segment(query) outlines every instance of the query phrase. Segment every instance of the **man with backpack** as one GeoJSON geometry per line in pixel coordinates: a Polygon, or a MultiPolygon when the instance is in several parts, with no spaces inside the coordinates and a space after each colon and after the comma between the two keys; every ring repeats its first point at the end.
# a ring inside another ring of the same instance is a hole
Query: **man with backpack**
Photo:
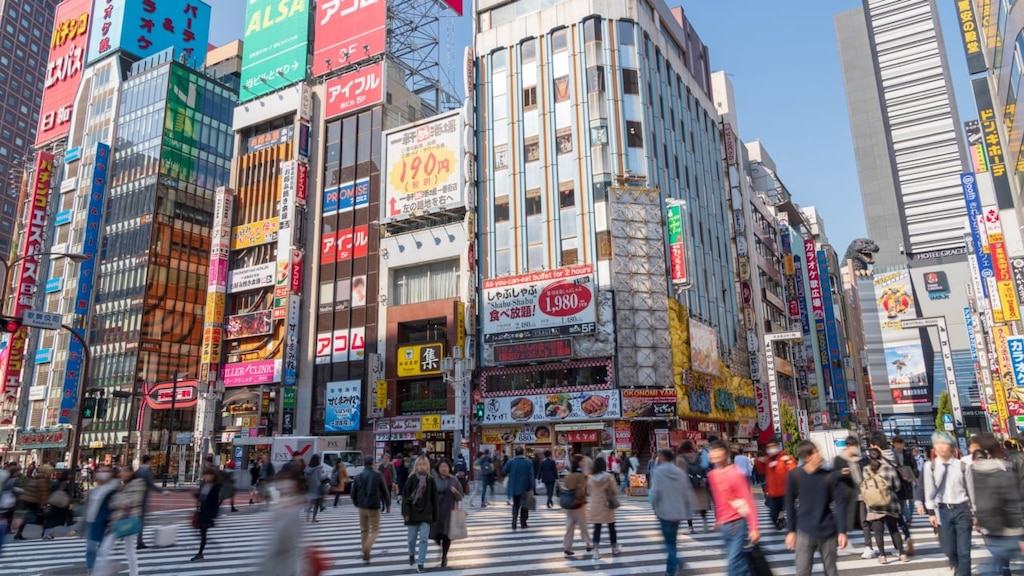
{"type": "Polygon", "coordinates": [[[494,492],[493,486],[495,479],[495,472],[494,463],[489,450],[485,450],[477,462],[477,467],[481,476],[481,483],[482,487],[481,494],[481,507],[487,507],[487,492],[489,488],[493,498],[494,492]]]}
{"type": "MultiPolygon", "coordinates": [[[[694,497],[694,510],[700,513],[703,524],[703,532],[708,534],[709,528],[707,514],[711,509],[711,494],[708,483],[708,469],[702,463],[701,455],[694,450],[694,446],[690,440],[686,440],[681,444],[675,464],[686,473],[693,489],[694,497]]],[[[692,518],[687,520],[689,530],[692,534],[694,530],[692,518]]]]}
{"type": "MultiPolygon", "coordinates": [[[[908,507],[913,505],[913,488],[917,480],[917,476],[910,465],[900,467],[897,463],[897,455],[890,446],[887,438],[883,432],[877,431],[869,436],[869,448],[876,448],[881,452],[884,463],[892,467],[900,481],[896,496],[901,508],[901,513],[897,518],[897,524],[903,535],[907,555],[914,555],[914,544],[911,539],[910,529],[902,509],[904,500],[909,500],[908,507]]],[[[904,458],[903,462],[909,462],[909,458],[904,458]]]]}
{"type": "Polygon", "coordinates": [[[766,445],[766,455],[758,458],[755,464],[755,469],[766,478],[764,494],[772,525],[781,531],[785,526],[780,520],[780,516],[785,500],[789,473],[797,467],[797,460],[782,450],[781,441],[777,438],[772,438],[766,445]]]}
{"type": "Polygon", "coordinates": [[[836,565],[838,548],[845,548],[847,544],[846,525],[846,505],[843,492],[838,485],[838,476],[822,468],[823,458],[813,441],[805,440],[798,445],[798,455],[804,466],[788,473],[785,502],[787,526],[786,548],[796,551],[796,576],[810,576],[815,552],[820,554],[826,576],[839,576],[836,565]],[[835,502],[835,514],[830,505],[835,502]]]}
{"type": "Polygon", "coordinates": [[[966,463],[954,457],[955,439],[946,431],[935,431],[930,438],[937,457],[924,466],[923,488],[924,506],[932,527],[939,529],[942,547],[957,576],[971,576],[971,535],[973,528],[973,520],[968,488],[966,463]]]}

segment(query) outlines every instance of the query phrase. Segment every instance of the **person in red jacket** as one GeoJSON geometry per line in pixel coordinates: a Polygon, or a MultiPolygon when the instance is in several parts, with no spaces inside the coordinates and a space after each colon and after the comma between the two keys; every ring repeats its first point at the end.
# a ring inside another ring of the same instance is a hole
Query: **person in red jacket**
{"type": "Polygon", "coordinates": [[[755,470],[766,478],[765,489],[766,503],[769,510],[771,523],[778,529],[782,530],[784,526],[779,517],[784,505],[787,487],[787,479],[789,472],[797,467],[797,460],[782,450],[781,443],[777,438],[772,438],[766,445],[766,455],[758,458],[755,464],[755,470]]]}

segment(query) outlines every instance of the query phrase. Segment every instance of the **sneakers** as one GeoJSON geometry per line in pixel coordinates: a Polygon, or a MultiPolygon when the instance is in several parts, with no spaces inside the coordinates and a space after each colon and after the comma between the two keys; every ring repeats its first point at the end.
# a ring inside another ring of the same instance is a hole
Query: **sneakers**
{"type": "Polygon", "coordinates": [[[422,565],[417,565],[416,570],[417,573],[423,573],[424,571],[424,566],[422,565]]]}
{"type": "Polygon", "coordinates": [[[191,561],[199,561],[204,560],[204,556],[201,554],[197,554],[191,558],[191,561]]]}
{"type": "Polygon", "coordinates": [[[904,554],[900,554],[899,557],[900,561],[905,563],[908,562],[909,562],[909,558],[907,554],[905,552],[904,554]]]}
{"type": "Polygon", "coordinates": [[[599,550],[596,546],[592,551],[592,555],[591,553],[592,560],[600,560],[600,552],[599,550]]]}
{"type": "Polygon", "coordinates": [[[413,555],[409,555],[409,564],[410,566],[415,565],[415,558],[413,555]]]}
{"type": "Polygon", "coordinates": [[[877,553],[873,548],[865,548],[861,556],[864,559],[872,559],[876,557],[877,553]]]}
{"type": "Polygon", "coordinates": [[[878,557],[878,563],[882,565],[886,565],[887,563],[887,558],[884,554],[879,556],[878,557]]]}
{"type": "Polygon", "coordinates": [[[617,556],[621,554],[622,550],[621,546],[616,544],[612,546],[612,554],[613,556],[617,556]]]}
{"type": "Polygon", "coordinates": [[[575,556],[575,553],[571,550],[564,550],[564,556],[567,558],[571,558],[575,556]]]}

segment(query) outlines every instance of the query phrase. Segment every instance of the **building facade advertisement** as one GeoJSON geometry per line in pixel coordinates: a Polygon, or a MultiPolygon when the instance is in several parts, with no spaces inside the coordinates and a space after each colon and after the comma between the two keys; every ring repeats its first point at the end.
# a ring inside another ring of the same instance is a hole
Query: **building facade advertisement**
{"type": "Polygon", "coordinates": [[[1008,392],[1016,387],[1015,374],[1009,348],[1009,340],[1013,336],[1011,328],[1007,325],[997,324],[992,327],[992,334],[996,355],[996,366],[998,370],[998,376],[992,379],[996,402],[997,412],[1000,422],[1006,422],[1010,414],[1007,402],[1008,392]]]}
{"type": "Polygon", "coordinates": [[[460,111],[455,111],[439,118],[393,131],[385,134],[384,163],[386,175],[382,210],[385,220],[406,218],[420,213],[447,209],[464,205],[463,190],[464,169],[463,124],[460,111]]]}
{"type": "Polygon", "coordinates": [[[305,208],[307,204],[308,190],[308,180],[309,166],[304,162],[299,162],[297,166],[295,192],[294,202],[297,207],[305,208]]]}
{"type": "Polygon", "coordinates": [[[225,387],[271,384],[281,382],[282,372],[282,360],[263,360],[223,365],[222,377],[225,387]]]}
{"type": "MultiPolygon", "coordinates": [[[[956,2],[960,31],[960,35],[963,45],[967,62],[968,71],[970,75],[978,74],[987,71],[980,30],[972,1],[961,1],[956,2]]],[[[991,7],[986,6],[985,11],[989,11],[991,7]]]]}
{"type": "Polygon", "coordinates": [[[336,187],[325,189],[323,196],[323,216],[329,216],[339,213],[348,211],[369,205],[370,179],[364,178],[356,181],[345,182],[336,187]]]}
{"type": "Polygon", "coordinates": [[[1016,296],[1019,302],[1024,302],[1024,258],[1013,258],[1010,262],[1010,268],[1016,292],[1016,296]]]}
{"type": "Polygon", "coordinates": [[[674,284],[687,285],[688,280],[682,219],[682,207],[678,204],[669,204],[667,208],[667,225],[669,245],[669,252],[671,279],[674,284]]]}
{"type": "Polygon", "coordinates": [[[309,21],[308,0],[249,0],[246,16],[246,26],[243,42],[244,49],[239,100],[243,103],[302,80],[306,74],[309,21]]]}
{"type": "Polygon", "coordinates": [[[562,339],[538,341],[500,345],[494,345],[494,358],[495,362],[502,365],[516,363],[546,361],[558,359],[571,358],[573,354],[572,341],[571,337],[562,339]]]}
{"type": "Polygon", "coordinates": [[[525,395],[509,397],[491,398],[485,400],[484,424],[522,423],[543,421],[566,422],[589,420],[617,419],[622,417],[618,389],[594,392],[555,393],[536,395],[525,395]]]}
{"type": "Polygon", "coordinates": [[[234,193],[229,187],[220,187],[215,191],[208,279],[208,291],[204,325],[200,367],[200,381],[215,381],[218,375],[224,336],[224,306],[228,283],[229,254],[232,239],[230,226],[232,219],[234,193]]]}
{"type": "Polygon", "coordinates": [[[278,236],[279,226],[279,219],[276,217],[268,219],[244,224],[242,224],[231,229],[231,250],[238,250],[276,241],[278,236]]]}
{"type": "Polygon", "coordinates": [[[925,289],[930,300],[948,299],[950,295],[950,290],[948,278],[945,271],[936,271],[926,273],[924,277],[925,283],[925,289]]]}
{"type": "Polygon", "coordinates": [[[340,363],[363,360],[365,349],[365,327],[354,327],[356,328],[335,330],[331,333],[323,333],[317,336],[317,363],[340,363]],[[328,345],[325,339],[326,334],[332,334],[328,345]]]}
{"type": "Polygon", "coordinates": [[[398,377],[420,376],[427,375],[437,375],[441,373],[441,361],[445,355],[442,342],[429,344],[398,346],[396,353],[396,373],[398,377]]]}
{"type": "Polygon", "coordinates": [[[379,62],[327,80],[326,89],[325,118],[329,120],[336,117],[355,112],[363,108],[383,102],[386,82],[384,62],[379,62]]]}
{"type": "Polygon", "coordinates": [[[293,386],[297,383],[298,353],[298,337],[300,317],[301,299],[299,295],[292,294],[288,298],[288,311],[285,338],[283,376],[283,385],[288,386],[293,386]]]}
{"type": "Polygon", "coordinates": [[[387,34],[387,0],[346,0],[319,2],[317,6],[314,37],[313,75],[321,75],[381,54],[386,50],[387,34]]]}
{"type": "Polygon", "coordinates": [[[483,306],[482,315],[484,342],[496,342],[545,338],[555,336],[593,334],[596,323],[596,288],[593,265],[583,265],[516,276],[488,279],[483,281],[483,306]]]}
{"type": "Polygon", "coordinates": [[[287,125],[250,137],[247,141],[247,153],[252,153],[276,146],[286,144],[291,141],[294,135],[294,126],[287,125]]]}
{"type": "Polygon", "coordinates": [[[720,356],[717,330],[690,317],[689,322],[689,331],[691,362],[692,369],[697,372],[716,376],[720,375],[720,356]]]}
{"type": "Polygon", "coordinates": [[[994,278],[994,270],[991,256],[986,248],[982,236],[985,232],[980,223],[983,216],[983,211],[974,173],[962,173],[960,178],[966,206],[968,223],[971,231],[972,242],[977,265],[982,278],[983,297],[989,297],[987,279],[994,278]]]}
{"type": "Polygon", "coordinates": [[[368,252],[369,236],[369,230],[368,225],[362,225],[352,228],[344,229],[335,233],[328,232],[321,237],[321,246],[320,265],[348,261],[354,258],[366,257],[368,252]]]}
{"type": "Polygon", "coordinates": [[[849,415],[848,408],[846,379],[840,342],[833,301],[828,261],[825,251],[821,250],[817,252],[818,264],[824,286],[822,290],[825,316],[824,321],[829,362],[827,365],[831,372],[831,382],[833,397],[836,403],[837,412],[841,423],[845,423],[849,415]]]}
{"type": "Polygon", "coordinates": [[[185,3],[150,0],[103,0],[94,3],[89,36],[88,64],[93,62],[120,49],[140,58],[145,58],[169,48],[174,48],[174,58],[182,57],[192,66],[203,66],[208,48],[211,7],[201,0],[195,0],[185,3]]]}
{"type": "Polygon", "coordinates": [[[54,22],[39,113],[39,121],[35,143],[37,147],[55,139],[65,137],[69,132],[75,97],[85,63],[92,0],[66,0],[56,7],[54,22]]]}
{"type": "MultiPolygon", "coordinates": [[[[13,309],[11,313],[13,317],[20,318],[24,310],[32,308],[37,288],[41,279],[40,260],[39,256],[29,256],[45,251],[44,238],[47,221],[47,211],[53,173],[54,155],[41,151],[36,154],[35,169],[22,246],[21,263],[15,276],[15,290],[13,309]]],[[[0,389],[5,401],[16,401],[21,379],[27,335],[27,328],[22,328],[8,336],[7,344],[0,353],[0,389]]],[[[11,424],[12,414],[5,411],[0,417],[0,425],[11,424]]]]}
{"type": "Polygon", "coordinates": [[[677,401],[677,394],[674,388],[666,389],[624,389],[620,391],[623,417],[628,420],[640,418],[655,419],[671,419],[676,417],[677,401]]]}
{"type": "Polygon", "coordinates": [[[1006,160],[1000,140],[994,106],[990,90],[988,77],[974,78],[971,82],[983,136],[983,141],[989,169],[993,179],[997,204],[1000,210],[1014,208],[1013,194],[1006,171],[1006,160]]]}
{"type": "Polygon", "coordinates": [[[1014,336],[1007,339],[1007,345],[1014,376],[1014,389],[1024,389],[1024,336],[1014,336]]]}
{"type": "Polygon", "coordinates": [[[324,429],[325,433],[347,432],[360,430],[362,397],[361,390],[361,381],[357,380],[327,382],[325,393],[325,420],[324,429]]]}
{"type": "Polygon", "coordinates": [[[275,262],[271,262],[230,271],[228,272],[228,293],[235,293],[274,285],[275,262]]]}
{"type": "Polygon", "coordinates": [[[773,346],[769,345],[764,347],[765,364],[768,384],[767,388],[768,398],[764,399],[760,397],[762,391],[759,387],[756,391],[759,397],[755,400],[759,406],[766,404],[770,407],[771,419],[771,428],[760,430],[760,440],[763,444],[772,438],[781,435],[782,431],[780,399],[773,346]]]}
{"type": "Polygon", "coordinates": [[[263,310],[254,313],[235,315],[227,317],[225,323],[225,339],[234,339],[271,334],[273,326],[271,310],[263,310]]]}
{"type": "Polygon", "coordinates": [[[1000,305],[998,310],[994,312],[996,322],[1006,322],[1020,320],[1021,316],[1009,258],[1007,252],[999,211],[993,206],[982,208],[985,228],[985,235],[989,248],[1000,305]]]}

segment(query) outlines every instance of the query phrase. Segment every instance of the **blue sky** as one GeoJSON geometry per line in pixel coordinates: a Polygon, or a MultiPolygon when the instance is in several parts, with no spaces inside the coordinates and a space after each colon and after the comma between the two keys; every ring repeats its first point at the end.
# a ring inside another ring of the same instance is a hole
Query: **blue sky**
{"type": "MultiPolygon", "coordinates": [[[[866,234],[835,34],[833,15],[860,6],[860,0],[669,0],[669,6],[681,5],[710,51],[712,70],[727,70],[736,91],[741,137],[746,141],[760,139],[778,165],[780,177],[801,206],[816,206],[824,219],[831,243],[842,253],[852,239],[866,234]]],[[[954,1],[938,2],[961,121],[976,118],[962,47],[958,34],[954,1]]],[[[211,42],[217,45],[242,36],[246,0],[219,0],[214,2],[211,42]]],[[[471,41],[470,0],[465,1],[467,16],[451,21],[453,61],[461,74],[462,47],[471,41]]],[[[462,84],[457,75],[454,84],[462,84]]]]}

